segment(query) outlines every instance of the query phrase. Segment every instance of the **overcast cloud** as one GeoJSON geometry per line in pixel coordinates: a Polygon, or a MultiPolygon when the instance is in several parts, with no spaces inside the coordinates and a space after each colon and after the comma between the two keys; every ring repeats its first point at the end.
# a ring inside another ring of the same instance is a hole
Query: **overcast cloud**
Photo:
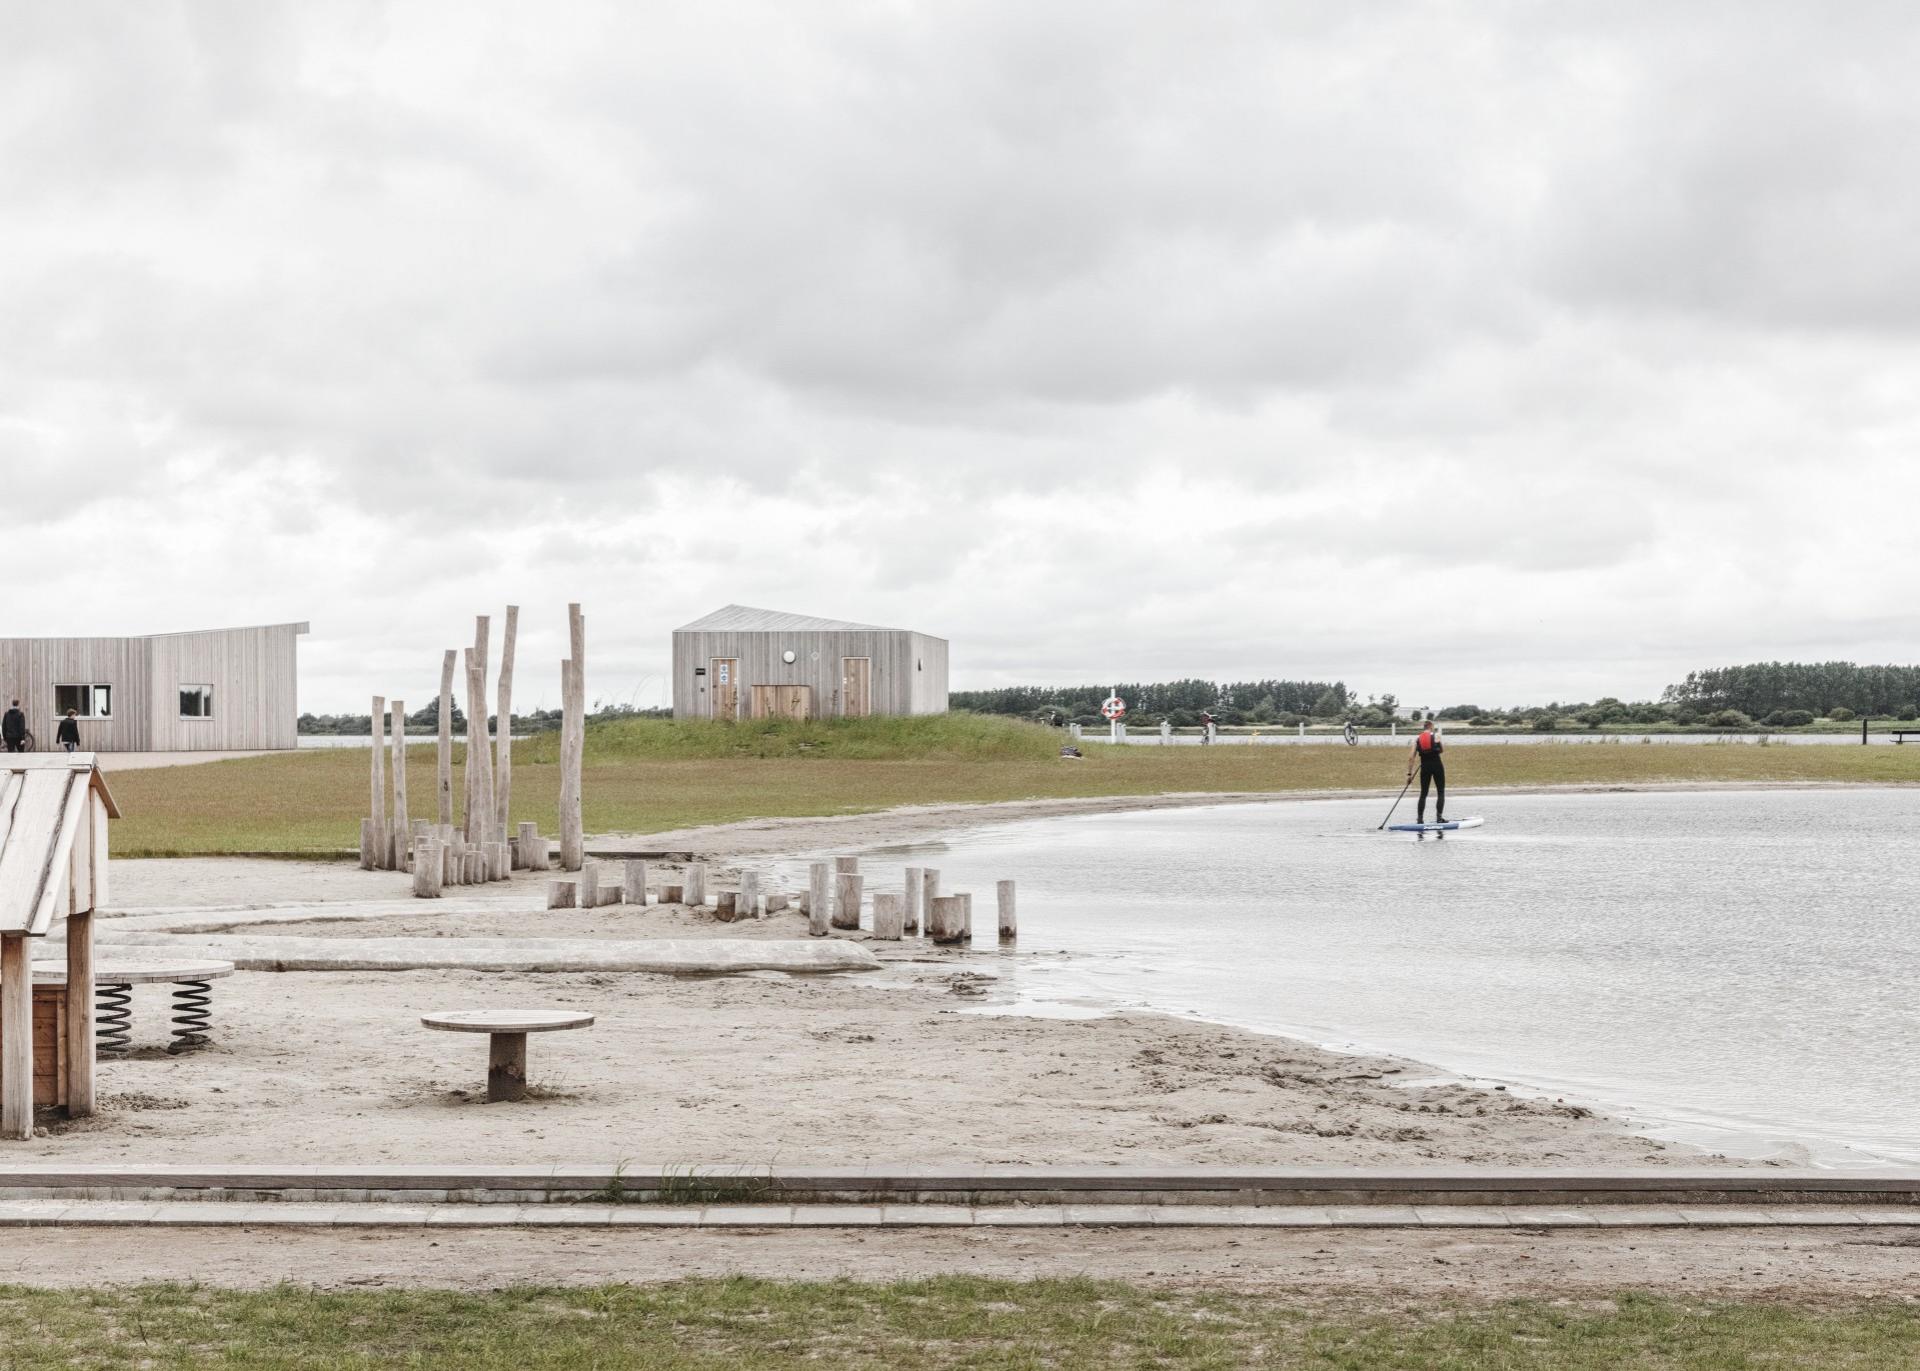
{"type": "Polygon", "coordinates": [[[303,708],[362,708],[373,691],[426,700],[475,613],[523,605],[522,700],[555,704],[566,600],[587,605],[595,698],[661,702],[670,628],[729,601],[919,628],[952,639],[955,686],[1173,677],[1329,676],[1431,705],[1650,695],[1691,667],[1774,656],[1914,661],[1920,285],[1920,21],[1900,3],[1095,3],[311,4],[0,2],[0,454],[10,512],[4,634],[141,632],[306,618],[303,708]]]}

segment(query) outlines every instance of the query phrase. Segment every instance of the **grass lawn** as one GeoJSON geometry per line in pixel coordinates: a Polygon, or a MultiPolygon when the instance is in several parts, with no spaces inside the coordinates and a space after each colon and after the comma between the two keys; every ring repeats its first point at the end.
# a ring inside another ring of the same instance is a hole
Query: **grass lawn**
{"type": "Polygon", "coordinates": [[[1633,1295],[1571,1305],[1535,1301],[1383,1311],[1348,1302],[1311,1311],[1283,1296],[1197,1291],[1156,1291],[1089,1280],[1003,1282],[954,1277],[889,1285],[716,1280],[578,1289],[509,1289],[483,1294],[413,1291],[333,1293],[284,1288],[254,1293],[159,1285],[62,1293],[0,1287],[0,1362],[12,1371],[81,1367],[460,1368],[464,1371],[613,1368],[971,1368],[1087,1368],[1421,1368],[1431,1371],[1633,1368],[1895,1368],[1920,1360],[1920,1306],[1890,1301],[1818,1306],[1674,1300],[1633,1295]]]}
{"type": "MultiPolygon", "coordinates": [[[[1088,747],[1083,761],[1058,758],[1061,732],[973,715],[933,718],[727,725],[649,721],[616,722],[590,730],[584,777],[586,823],[590,832],[651,832],[692,824],[868,811],[905,804],[1208,791],[1397,790],[1405,768],[1400,751],[1342,746],[1088,747]]],[[[113,829],[117,855],[338,851],[357,847],[359,818],[369,812],[368,756],[350,747],[114,774],[110,783],[125,816],[113,829]]],[[[1450,789],[1465,797],[1477,787],[1551,784],[1715,781],[1920,782],[1920,747],[1586,744],[1543,743],[1457,748],[1449,762],[1450,789]]],[[[514,816],[555,829],[558,782],[555,738],[546,734],[515,747],[514,816]]],[[[414,816],[434,813],[434,748],[424,743],[409,748],[409,800],[414,816]]]]}

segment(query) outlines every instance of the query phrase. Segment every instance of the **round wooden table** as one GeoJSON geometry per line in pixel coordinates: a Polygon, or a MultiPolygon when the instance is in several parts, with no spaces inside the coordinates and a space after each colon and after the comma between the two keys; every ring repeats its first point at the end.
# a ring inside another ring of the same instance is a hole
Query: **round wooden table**
{"type": "MultiPolygon", "coordinates": [[[[96,996],[96,1051],[100,1057],[122,1057],[131,1049],[131,987],[136,984],[166,983],[177,986],[173,996],[172,1039],[166,1050],[175,1054],[202,1047],[211,1039],[211,981],[233,975],[234,965],[226,961],[152,959],[147,961],[111,963],[96,967],[93,978],[96,996]]],[[[35,984],[66,984],[64,965],[34,969],[35,984]]]]}
{"type": "Polygon", "coordinates": [[[487,1101],[491,1102],[522,1100],[526,1093],[527,1034],[591,1027],[595,1021],[593,1014],[556,1009],[493,1009],[449,1011],[423,1015],[420,1022],[430,1028],[446,1031],[490,1034],[487,1101]]]}

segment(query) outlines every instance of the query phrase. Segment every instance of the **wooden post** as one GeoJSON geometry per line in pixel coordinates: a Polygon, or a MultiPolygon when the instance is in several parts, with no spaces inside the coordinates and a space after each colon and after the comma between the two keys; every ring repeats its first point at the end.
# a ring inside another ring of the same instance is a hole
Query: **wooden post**
{"type": "Polygon", "coordinates": [[[736,918],[739,899],[738,893],[733,891],[717,891],[715,895],[715,917],[722,922],[733,922],[736,918]]]}
{"type": "Polygon", "coordinates": [[[523,821],[518,824],[515,857],[516,865],[523,869],[545,869],[539,859],[542,854],[537,823],[530,821],[523,821]]]}
{"type": "Polygon", "coordinates": [[[466,884],[479,884],[486,881],[486,858],[483,852],[476,847],[470,847],[464,858],[464,875],[466,884]]]}
{"type": "Polygon", "coordinates": [[[873,898],[873,937],[880,940],[900,940],[903,935],[903,900],[901,895],[889,892],[876,892],[873,898]]]}
{"type": "Polygon", "coordinates": [[[835,895],[831,920],[832,927],[845,930],[859,929],[864,878],[857,874],[840,873],[835,877],[835,895]]]}
{"type": "Polygon", "coordinates": [[[584,743],[585,677],[585,624],[579,603],[569,603],[569,632],[570,658],[563,668],[563,713],[560,812],[561,866],[568,870],[578,870],[584,860],[582,781],[584,743]]]}
{"type": "Polygon", "coordinates": [[[972,896],[970,892],[963,892],[956,897],[962,901],[962,926],[964,938],[970,942],[972,938],[972,896]]]}
{"type": "Polygon", "coordinates": [[[385,751],[384,729],[385,723],[385,697],[372,696],[371,723],[371,812],[374,828],[375,867],[384,868],[390,865],[386,859],[389,849],[386,809],[387,787],[384,773],[385,751]]]}
{"type": "Polygon", "coordinates": [[[923,930],[930,936],[932,932],[932,901],[939,895],[940,881],[940,870],[935,868],[923,868],[922,873],[922,885],[921,908],[923,930]]]}
{"type": "Polygon", "coordinates": [[[577,893],[577,882],[572,879],[558,879],[549,881],[547,908],[552,909],[576,907],[577,893]]]}
{"type": "Polygon", "coordinates": [[[662,905],[680,905],[684,903],[684,887],[680,885],[663,885],[661,899],[662,905]]]}
{"type": "Polygon", "coordinates": [[[497,1032],[490,1034],[488,1085],[488,1102],[517,1101],[525,1098],[527,1033],[497,1032]]]}
{"type": "Polygon", "coordinates": [[[809,872],[810,880],[808,902],[809,932],[811,936],[823,937],[828,935],[830,927],[829,917],[830,903],[828,888],[830,869],[829,862],[817,861],[810,864],[809,872]]]}
{"type": "Polygon", "coordinates": [[[392,780],[393,802],[390,824],[394,869],[406,870],[410,838],[410,821],[408,810],[406,765],[405,704],[396,698],[391,704],[393,736],[392,741],[392,780]]]}
{"type": "Polygon", "coordinates": [[[0,1138],[22,1140],[32,1137],[34,1110],[31,962],[25,934],[0,934],[0,1138]]]}
{"type": "Polygon", "coordinates": [[[598,868],[590,863],[582,867],[579,874],[580,896],[580,908],[595,908],[598,903],[598,868]]]}
{"type": "Polygon", "coordinates": [[[508,832],[511,822],[512,731],[511,726],[512,688],[514,668],[518,606],[508,605],[505,618],[496,715],[494,780],[495,798],[495,821],[498,832],[503,836],[508,832]]]}
{"type": "Polygon", "coordinates": [[[442,826],[450,826],[453,822],[452,779],[452,688],[458,654],[456,649],[447,649],[444,654],[442,677],[438,702],[437,767],[437,822],[442,826]]]}
{"type": "Polygon", "coordinates": [[[645,907],[647,900],[647,872],[646,863],[641,860],[626,860],[623,869],[623,902],[628,905],[645,907]]]}
{"type": "Polygon", "coordinates": [[[859,872],[859,858],[855,856],[837,856],[833,859],[835,875],[855,874],[859,872]]]}
{"type": "Polygon", "coordinates": [[[905,871],[905,882],[903,902],[903,934],[918,935],[922,921],[923,867],[908,867],[905,871]]]}
{"type": "Polygon", "coordinates": [[[376,840],[375,821],[370,817],[361,819],[360,840],[360,858],[359,865],[362,870],[373,870],[376,866],[376,840]]]}
{"type": "Polygon", "coordinates": [[[696,907],[705,904],[707,867],[702,863],[689,863],[684,874],[684,904],[696,907]]]}
{"type": "Polygon", "coordinates": [[[964,936],[963,926],[964,913],[962,896],[936,896],[932,901],[928,924],[929,936],[935,944],[956,944],[962,941],[964,936]]]}
{"type": "Polygon", "coordinates": [[[1001,880],[996,882],[996,891],[998,907],[998,933],[1001,941],[1011,941],[1017,938],[1017,923],[1014,880],[1001,880]]]}
{"type": "Polygon", "coordinates": [[[69,1118],[90,1117],[95,1111],[95,1044],[94,1031],[93,916],[91,910],[73,912],[68,917],[66,935],[67,996],[65,1009],[67,1042],[67,1113],[69,1118]]]}
{"type": "Polygon", "coordinates": [[[444,879],[444,851],[436,841],[424,840],[415,845],[413,865],[413,895],[418,898],[439,898],[442,894],[444,879]]]}
{"type": "Polygon", "coordinates": [[[741,873],[739,900],[736,907],[739,918],[754,918],[759,916],[759,873],[751,871],[741,873]]]}

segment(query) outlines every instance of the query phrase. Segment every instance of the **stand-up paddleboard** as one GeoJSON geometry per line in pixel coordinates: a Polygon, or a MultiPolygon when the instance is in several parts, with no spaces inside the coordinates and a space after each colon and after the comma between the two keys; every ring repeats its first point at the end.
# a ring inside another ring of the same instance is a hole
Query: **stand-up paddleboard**
{"type": "Polygon", "coordinates": [[[1478,816],[1442,823],[1422,823],[1391,825],[1388,831],[1417,833],[1450,831],[1480,827],[1484,824],[1484,819],[1478,816]]]}

